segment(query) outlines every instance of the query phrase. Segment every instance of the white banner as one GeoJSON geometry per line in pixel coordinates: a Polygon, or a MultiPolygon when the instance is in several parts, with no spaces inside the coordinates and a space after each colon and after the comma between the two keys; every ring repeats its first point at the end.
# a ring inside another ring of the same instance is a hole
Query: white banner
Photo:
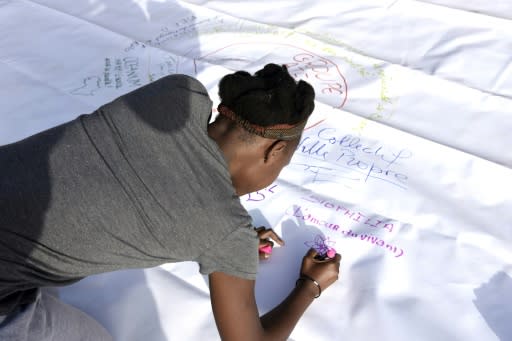
{"type": "MultiPolygon", "coordinates": [[[[0,144],[7,144],[89,112],[120,95],[168,74],[183,73],[195,76],[205,84],[216,106],[218,79],[234,70],[256,71],[269,62],[286,64],[294,78],[308,81],[316,88],[316,107],[292,161],[272,186],[240,198],[257,224],[273,228],[285,238],[286,246],[275,248],[271,259],[261,264],[257,285],[257,302],[262,313],[276,305],[294,286],[301,259],[308,248],[334,248],[343,255],[340,280],[315,301],[294,330],[291,340],[426,340],[503,341],[512,339],[512,128],[512,6],[503,0],[497,4],[480,1],[301,1],[273,1],[271,5],[260,1],[80,0],[0,0],[0,104],[0,144]]],[[[144,270],[132,270],[94,276],[61,291],[62,298],[86,311],[107,327],[117,340],[218,340],[210,306],[207,279],[199,274],[195,263],[181,263],[144,270]]]]}

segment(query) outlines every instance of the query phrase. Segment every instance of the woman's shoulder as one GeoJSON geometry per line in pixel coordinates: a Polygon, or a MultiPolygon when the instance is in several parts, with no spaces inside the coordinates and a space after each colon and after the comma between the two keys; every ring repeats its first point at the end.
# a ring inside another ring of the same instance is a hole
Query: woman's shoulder
{"type": "Polygon", "coordinates": [[[183,74],[174,74],[166,76],[161,78],[154,82],[161,86],[170,87],[174,87],[183,88],[208,96],[208,92],[204,85],[197,79],[189,75],[183,74]]]}

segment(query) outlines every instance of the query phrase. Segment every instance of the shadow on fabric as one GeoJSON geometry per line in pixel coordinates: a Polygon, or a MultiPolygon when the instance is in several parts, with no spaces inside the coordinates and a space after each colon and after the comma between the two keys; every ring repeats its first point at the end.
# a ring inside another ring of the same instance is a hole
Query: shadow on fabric
{"type": "Polygon", "coordinates": [[[474,290],[476,298],[473,302],[480,313],[486,322],[500,340],[501,341],[507,341],[512,340],[512,279],[506,272],[497,272],[490,280],[474,290]]]}
{"type": "MultiPolygon", "coordinates": [[[[85,204],[81,202],[66,202],[56,191],[55,183],[62,170],[68,186],[62,187],[63,182],[59,180],[59,191],[66,191],[71,194],[75,188],[73,181],[73,172],[78,183],[83,178],[79,171],[86,172],[90,170],[83,146],[72,146],[82,142],[70,140],[69,127],[72,121],[37,134],[20,141],[0,147],[0,248],[0,267],[7,270],[1,272],[0,283],[0,295],[9,290],[9,286],[16,282],[16,289],[20,291],[30,291],[34,290],[16,277],[21,273],[36,273],[37,265],[33,261],[28,261],[43,235],[47,235],[48,215],[49,210],[59,210],[65,222],[75,221],[78,226],[81,219],[88,220],[87,216],[70,217],[65,208],[85,204]],[[80,153],[74,154],[74,149],[80,153]]],[[[165,340],[153,297],[148,287],[144,284],[146,280],[141,270],[123,274],[113,274],[114,280],[110,283],[102,283],[104,291],[102,296],[95,289],[98,284],[91,281],[76,284],[74,288],[63,295],[65,301],[83,309],[113,332],[114,339],[127,340],[165,340]],[[137,333],[130,335],[123,335],[130,326],[139,328],[137,333]],[[116,315],[115,320],[126,328],[114,326],[112,316],[116,315]],[[130,303],[134,301],[145,303],[134,308],[130,303]],[[136,291],[130,290],[130,284],[138,283],[136,291]],[[118,304],[111,306],[115,299],[119,299],[118,304]],[[130,318],[123,320],[122,316],[130,318]],[[113,294],[108,297],[105,293],[113,294]]],[[[141,26],[152,17],[168,13],[170,18],[178,11],[183,15],[194,18],[193,14],[184,9],[176,1],[148,1],[144,9],[133,5],[128,14],[125,7],[123,14],[140,18],[141,26]]],[[[119,13],[119,9],[110,7],[108,1],[100,1],[78,0],[73,3],[78,8],[86,8],[101,4],[103,12],[119,13]]],[[[169,132],[168,127],[151,117],[141,113],[139,118],[157,130],[169,132]]],[[[197,38],[189,33],[187,37],[190,44],[199,46],[197,38]]],[[[47,53],[76,53],[72,51],[53,51],[49,43],[47,53]]],[[[54,275],[47,273],[48,277],[42,280],[51,282],[54,275]]],[[[179,129],[179,125],[186,124],[185,120],[174,125],[174,129],[179,129]]],[[[48,237],[53,240],[59,240],[59,235],[48,237]]],[[[75,279],[71,279],[60,283],[67,284],[75,279]]],[[[62,240],[60,244],[66,244],[68,240],[62,240]]],[[[77,201],[83,197],[76,195],[77,201]]],[[[89,207],[86,211],[95,211],[89,207]]],[[[74,245],[68,245],[70,251],[74,245]]],[[[188,112],[187,107],[181,108],[188,112]]]]}

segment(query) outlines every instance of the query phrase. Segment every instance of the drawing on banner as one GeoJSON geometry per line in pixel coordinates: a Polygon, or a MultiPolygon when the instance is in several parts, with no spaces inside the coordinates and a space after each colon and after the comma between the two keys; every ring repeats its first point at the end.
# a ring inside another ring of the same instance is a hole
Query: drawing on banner
{"type": "Polygon", "coordinates": [[[316,235],[313,241],[306,241],[304,244],[309,247],[315,249],[319,255],[327,255],[330,251],[334,250],[334,247],[336,243],[335,241],[329,239],[329,237],[325,237],[319,234],[320,235],[316,235]]]}
{"type": "Polygon", "coordinates": [[[309,52],[295,54],[293,57],[293,61],[286,64],[290,73],[298,79],[303,79],[309,82],[316,88],[320,90],[320,93],[324,95],[335,96],[334,104],[333,106],[337,108],[342,108],[347,99],[347,83],[344,77],[341,73],[337,64],[323,57],[314,54],[309,52]]]}
{"type": "MultiPolygon", "coordinates": [[[[344,204],[331,200],[327,200],[311,193],[310,195],[301,197],[300,199],[306,202],[306,205],[314,204],[317,209],[327,210],[331,215],[335,214],[338,218],[342,218],[346,220],[346,225],[353,225],[356,223],[362,223],[362,225],[378,229],[384,229],[390,233],[394,231],[395,225],[392,220],[377,215],[373,215],[363,212],[345,207],[344,204]]],[[[306,207],[302,208],[298,206],[298,210],[294,211],[293,216],[298,217],[307,217],[301,212],[310,210],[306,207]],[[300,215],[296,214],[300,211],[300,215]]]]}
{"type": "Polygon", "coordinates": [[[326,199],[314,194],[310,194],[305,196],[300,197],[301,203],[291,205],[285,210],[284,215],[292,218],[297,221],[299,226],[314,226],[326,232],[329,236],[325,237],[319,234],[313,241],[308,241],[304,244],[324,252],[329,248],[333,248],[336,241],[347,240],[356,240],[370,246],[376,247],[383,250],[397,258],[403,257],[406,254],[404,248],[395,243],[386,240],[396,234],[405,224],[385,217],[355,209],[348,208],[345,204],[331,199],[326,199]]]}
{"type": "Polygon", "coordinates": [[[328,128],[317,128],[307,132],[300,142],[290,165],[301,169],[309,174],[311,183],[333,183],[342,184],[349,188],[355,184],[364,184],[370,181],[375,181],[393,186],[402,190],[407,190],[409,177],[402,169],[405,162],[412,158],[413,152],[405,148],[398,149],[391,148],[379,142],[371,141],[366,142],[363,138],[339,132],[336,128],[328,128]]]}
{"type": "Polygon", "coordinates": [[[207,32],[218,31],[219,27],[225,23],[222,17],[218,15],[210,18],[199,18],[195,15],[190,15],[178,19],[169,25],[161,27],[159,32],[151,38],[143,41],[134,41],[123,51],[128,52],[140,48],[144,48],[148,46],[155,47],[161,47],[167,43],[181,39],[185,39],[207,33],[207,32]]]}
{"type": "Polygon", "coordinates": [[[378,100],[373,112],[367,118],[363,118],[361,121],[353,130],[356,134],[360,135],[368,123],[368,120],[383,120],[392,118],[392,110],[389,108],[395,101],[390,94],[390,85],[392,78],[387,75],[382,64],[375,63],[369,67],[354,61],[354,59],[344,55],[337,54],[335,50],[331,47],[327,46],[322,47],[318,42],[321,41],[331,45],[339,47],[361,56],[367,57],[363,51],[356,49],[351,46],[328,34],[320,34],[317,32],[297,30],[301,33],[313,38],[312,40],[306,40],[306,44],[314,48],[319,48],[330,55],[341,59],[362,77],[367,78],[379,78],[380,90],[378,96],[378,100]]]}
{"type": "MultiPolygon", "coordinates": [[[[365,63],[354,61],[357,55],[343,43],[332,38],[317,34],[307,35],[298,31],[245,21],[233,20],[229,17],[220,15],[203,16],[196,13],[178,18],[163,26],[147,39],[143,39],[130,41],[117,58],[106,58],[101,72],[84,77],[70,92],[74,95],[93,96],[104,90],[127,91],[167,75],[177,73],[196,74],[202,62],[222,65],[232,70],[245,68],[252,62],[265,57],[274,62],[287,65],[292,75],[298,79],[303,79],[311,83],[317,92],[317,99],[335,108],[343,108],[347,102],[348,84],[343,72],[352,69],[351,74],[368,79],[380,79],[380,93],[375,93],[374,97],[377,102],[375,112],[370,115],[369,119],[384,119],[386,108],[392,101],[389,91],[389,79],[386,75],[382,66],[369,61],[365,63]],[[190,36],[219,35],[218,42],[236,40],[228,46],[213,47],[211,42],[216,39],[209,39],[210,52],[201,52],[202,45],[190,36]],[[124,58],[134,59],[125,66],[124,58]],[[173,53],[165,51],[168,47],[173,53]],[[110,59],[110,66],[106,59],[110,59]]],[[[367,122],[365,118],[356,129],[356,133],[360,134],[367,122]]],[[[311,124],[321,124],[323,118],[311,124]]],[[[369,57],[362,55],[362,59],[369,57]]]]}
{"type": "Polygon", "coordinates": [[[96,76],[90,76],[92,77],[87,77],[83,79],[82,84],[81,86],[71,91],[71,94],[76,95],[89,96],[93,96],[101,87],[102,80],[100,77],[96,76]]]}
{"type": "Polygon", "coordinates": [[[239,55],[241,50],[251,54],[251,57],[243,56],[244,64],[250,63],[251,59],[258,59],[262,56],[266,56],[275,63],[287,65],[290,74],[297,79],[303,79],[311,84],[316,90],[318,99],[336,108],[342,108],[346,102],[348,89],[347,83],[338,65],[334,62],[326,58],[297,46],[285,43],[275,42],[238,42],[226,46],[209,53],[203,55],[197,60],[213,63],[220,59],[226,61],[227,65],[234,69],[241,68],[238,64],[239,59],[233,57],[239,55]],[[231,58],[234,64],[229,64],[231,58]]]}
{"type": "Polygon", "coordinates": [[[166,75],[177,73],[178,60],[178,56],[168,54],[158,62],[152,64],[151,60],[149,53],[147,58],[142,58],[138,56],[112,57],[105,57],[101,74],[85,77],[80,86],[70,91],[71,95],[92,96],[96,95],[98,91],[105,90],[118,90],[123,89],[128,90],[132,90],[166,75]]]}
{"type": "MultiPolygon", "coordinates": [[[[388,221],[383,225],[384,221],[378,219],[370,218],[365,219],[365,222],[353,228],[346,228],[340,223],[334,220],[329,220],[319,215],[316,215],[312,213],[307,213],[308,209],[297,205],[294,205],[286,211],[286,215],[293,217],[300,221],[307,223],[310,225],[315,226],[336,232],[340,236],[352,238],[361,242],[366,242],[373,246],[381,248],[392,254],[395,258],[399,258],[403,256],[405,252],[404,249],[397,245],[389,242],[373,233],[363,231],[368,226],[378,227],[376,226],[382,223],[382,226],[391,227],[391,230],[393,224],[388,221]],[[372,223],[377,223],[376,225],[372,225],[372,223]]],[[[328,238],[322,237],[318,239],[317,238],[312,242],[307,242],[307,246],[317,247],[323,250],[329,247],[333,241],[328,238]]]]}
{"type": "MultiPolygon", "coordinates": [[[[277,63],[287,65],[291,74],[297,79],[303,79],[309,82],[315,88],[317,100],[339,109],[344,107],[348,99],[349,86],[345,76],[342,71],[344,66],[356,70],[355,76],[365,78],[367,82],[377,78],[379,85],[379,90],[374,95],[375,106],[373,111],[356,126],[352,130],[355,134],[360,135],[368,123],[368,119],[375,120],[389,119],[391,114],[386,114],[393,100],[389,92],[389,85],[391,78],[387,76],[382,65],[374,63],[367,65],[354,62],[352,58],[336,53],[334,48],[326,46],[320,42],[305,38],[303,45],[307,45],[307,50],[295,43],[259,41],[247,41],[236,42],[201,56],[196,60],[217,64],[221,61],[225,65],[231,69],[240,69],[244,66],[264,57],[277,63]],[[323,55],[313,51],[324,51],[323,55]],[[245,51],[242,56],[240,51],[245,51]],[[325,57],[326,52],[330,57],[325,57]]],[[[323,122],[325,118],[311,124],[317,125],[323,122]]]]}
{"type": "Polygon", "coordinates": [[[374,246],[379,247],[393,254],[395,258],[402,257],[405,253],[403,249],[396,245],[385,241],[377,236],[371,234],[357,233],[351,230],[346,231],[342,229],[341,233],[348,237],[351,237],[361,241],[369,243],[374,246]]]}
{"type": "Polygon", "coordinates": [[[164,76],[181,72],[189,74],[188,69],[193,70],[193,60],[161,49],[161,45],[176,39],[185,38],[189,41],[193,41],[190,37],[212,25],[218,25],[223,22],[217,17],[198,20],[193,14],[178,19],[170,25],[162,27],[159,32],[153,38],[143,41],[131,41],[116,57],[105,57],[96,74],[85,76],[78,86],[69,92],[74,95],[85,96],[95,96],[101,91],[114,91],[120,93],[132,90],[164,76]],[[186,70],[179,70],[181,65],[186,70]]]}
{"type": "MultiPolygon", "coordinates": [[[[343,224],[326,219],[320,215],[314,213],[308,212],[310,210],[306,207],[303,207],[295,204],[293,210],[289,209],[285,212],[287,216],[290,216],[302,221],[333,231],[344,233],[342,228],[343,224]]],[[[392,233],[394,224],[389,221],[389,219],[378,218],[363,214],[359,212],[352,211],[341,206],[338,206],[337,210],[346,210],[342,217],[343,218],[352,220],[344,225],[346,226],[356,225],[351,221],[362,223],[355,226],[361,227],[371,227],[377,229],[385,229],[392,233]]]]}
{"type": "Polygon", "coordinates": [[[276,189],[279,185],[274,184],[270,186],[261,190],[247,194],[242,197],[244,201],[249,202],[260,202],[264,200],[269,196],[273,194],[275,194],[276,189]]]}

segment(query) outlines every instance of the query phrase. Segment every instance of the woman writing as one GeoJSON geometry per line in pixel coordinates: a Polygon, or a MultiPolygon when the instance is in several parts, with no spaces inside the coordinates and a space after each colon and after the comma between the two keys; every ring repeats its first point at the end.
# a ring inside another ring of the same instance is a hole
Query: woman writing
{"type": "Polygon", "coordinates": [[[253,75],[243,71],[225,76],[219,83],[219,116],[209,124],[212,103],[204,86],[191,77],[179,75],[165,77],[106,104],[93,113],[12,144],[0,147],[0,322],[0,340],[110,340],[110,336],[99,324],[84,314],[42,291],[41,287],[68,285],[89,275],[122,269],[151,267],[170,262],[195,261],[200,265],[200,272],[209,276],[212,309],[222,340],[286,340],[310,302],[338,278],[340,255],[322,261],[315,259],[316,251],[310,250],[304,257],[296,286],[284,301],[264,316],[259,317],[254,295],[254,283],[258,266],[258,247],[269,239],[283,243],[272,230],[255,229],[248,214],[239,201],[240,196],[264,188],[273,182],[291,158],[314,106],[314,90],[304,81],[295,82],[284,66],[269,64],[253,75]]]}

